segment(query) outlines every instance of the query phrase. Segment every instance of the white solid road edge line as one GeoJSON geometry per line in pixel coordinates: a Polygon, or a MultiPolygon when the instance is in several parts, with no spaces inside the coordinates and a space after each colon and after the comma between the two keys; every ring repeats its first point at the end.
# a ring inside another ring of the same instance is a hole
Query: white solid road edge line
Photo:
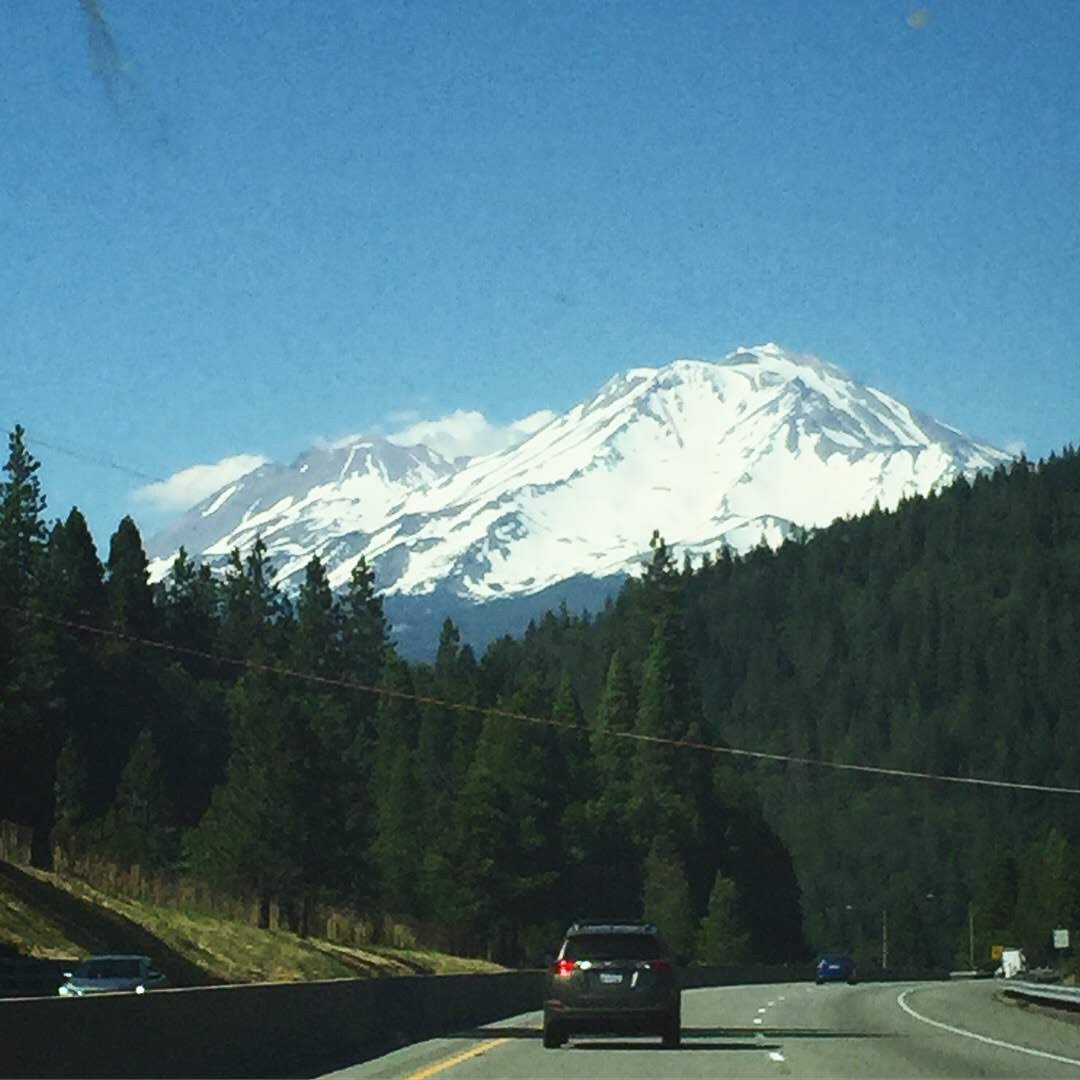
{"type": "Polygon", "coordinates": [[[1039,1058],[1051,1060],[1080,1067],[1080,1060],[1010,1043],[930,1019],[915,1011],[905,1000],[913,990],[909,989],[902,992],[897,998],[897,1002],[902,1009],[916,1020],[960,1036],[973,1039],[994,1046],[1015,1051],[1039,1058]]]}

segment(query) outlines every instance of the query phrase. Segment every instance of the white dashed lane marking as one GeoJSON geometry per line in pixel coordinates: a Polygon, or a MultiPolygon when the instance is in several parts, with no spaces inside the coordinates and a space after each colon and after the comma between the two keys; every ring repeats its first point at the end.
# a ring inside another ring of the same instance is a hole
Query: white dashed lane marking
{"type": "Polygon", "coordinates": [[[784,1062],[785,1060],[783,1054],[778,1051],[771,1051],[769,1054],[770,1059],[776,1062],[784,1062]]]}

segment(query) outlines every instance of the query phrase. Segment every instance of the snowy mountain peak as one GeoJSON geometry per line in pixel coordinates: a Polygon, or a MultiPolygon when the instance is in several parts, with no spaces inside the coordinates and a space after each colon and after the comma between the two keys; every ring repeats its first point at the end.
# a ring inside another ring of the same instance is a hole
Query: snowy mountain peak
{"type": "Polygon", "coordinates": [[[162,577],[179,545],[216,563],[235,546],[246,549],[261,535],[287,586],[297,580],[312,553],[324,558],[333,586],[343,585],[361,554],[374,566],[380,586],[392,594],[423,595],[442,590],[473,601],[527,595],[579,575],[595,578],[626,572],[648,553],[648,539],[655,527],[682,549],[698,553],[725,544],[741,551],[761,541],[779,544],[795,525],[813,527],[912,495],[1006,460],[1007,456],[921,414],[816,357],[793,353],[772,342],[738,349],[716,362],[683,357],[659,368],[634,367],[608,380],[597,394],[528,434],[517,446],[482,457],[450,462],[423,445],[403,447],[372,436],[356,436],[308,451],[290,466],[265,465],[204,501],[153,542],[154,576],[162,577]]]}

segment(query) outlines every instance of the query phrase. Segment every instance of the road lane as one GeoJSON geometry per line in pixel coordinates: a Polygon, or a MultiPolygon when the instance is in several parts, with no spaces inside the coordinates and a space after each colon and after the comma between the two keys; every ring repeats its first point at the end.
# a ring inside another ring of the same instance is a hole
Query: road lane
{"type": "Polygon", "coordinates": [[[810,1077],[1080,1077],[1080,1026],[996,1000],[999,984],[977,982],[940,984],[780,985],[731,987],[683,992],[683,1046],[678,1050],[663,1050],[657,1039],[578,1036],[560,1050],[542,1049],[539,1011],[449,1038],[431,1040],[333,1074],[336,1080],[367,1080],[378,1077],[413,1077],[417,1080],[487,1078],[573,1078],[720,1077],[775,1078],[810,1077]]]}

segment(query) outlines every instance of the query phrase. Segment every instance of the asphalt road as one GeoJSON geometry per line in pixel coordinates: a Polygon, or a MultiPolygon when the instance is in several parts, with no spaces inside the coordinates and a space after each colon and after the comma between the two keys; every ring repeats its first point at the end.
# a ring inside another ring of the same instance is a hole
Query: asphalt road
{"type": "Polygon", "coordinates": [[[545,1050],[540,1042],[538,1011],[459,1035],[424,1042],[328,1075],[338,1080],[382,1077],[461,1080],[480,1077],[545,1078],[642,1077],[701,1078],[872,1077],[1080,1077],[1080,1022],[999,1000],[1000,983],[977,982],[809,986],[797,984],[691,990],[683,993],[683,1046],[678,1050],[661,1050],[658,1040],[579,1036],[559,1050],[545,1050]]]}

